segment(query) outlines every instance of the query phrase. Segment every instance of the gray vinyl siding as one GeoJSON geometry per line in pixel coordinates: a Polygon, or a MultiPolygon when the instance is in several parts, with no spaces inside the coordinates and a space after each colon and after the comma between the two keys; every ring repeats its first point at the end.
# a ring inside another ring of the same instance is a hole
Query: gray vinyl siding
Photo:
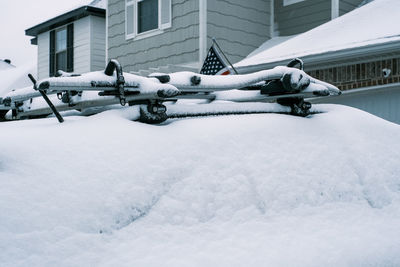
{"type": "Polygon", "coordinates": [[[43,79],[49,77],[49,55],[50,41],[50,37],[49,32],[45,32],[40,34],[37,36],[38,43],[37,41],[38,49],[38,59],[37,63],[38,73],[38,80],[43,79]]]}
{"type": "Polygon", "coordinates": [[[340,0],[339,3],[339,14],[340,16],[345,14],[353,10],[359,6],[363,0],[340,0]]]}
{"type": "Polygon", "coordinates": [[[277,24],[277,30],[280,36],[284,36],[296,34],[301,33],[307,31],[324,23],[331,19],[331,0],[306,0],[302,2],[297,3],[286,6],[283,6],[283,0],[275,0],[275,21],[277,24]]]}
{"type": "Polygon", "coordinates": [[[271,4],[270,0],[250,0],[246,1],[236,0],[212,0],[207,2],[207,32],[208,48],[211,44],[211,38],[215,37],[222,50],[227,56],[229,60],[233,63],[242,59],[271,37],[271,4]]]}
{"type": "Polygon", "coordinates": [[[108,54],[109,58],[115,58],[121,63],[125,71],[136,71],[153,67],[165,66],[169,64],[175,64],[191,62],[197,62],[199,55],[199,4],[198,0],[172,0],[172,27],[164,30],[164,32],[160,34],[141,39],[126,39],[125,30],[125,0],[109,0],[108,5],[108,54]]]}
{"type": "Polygon", "coordinates": [[[91,40],[90,21],[91,16],[87,16],[74,22],[74,63],[73,61],[74,69],[73,67],[75,73],[83,73],[90,72],[91,61],[90,40],[91,40]]]}
{"type": "Polygon", "coordinates": [[[106,62],[105,55],[106,46],[105,42],[106,40],[105,27],[106,27],[104,18],[92,16],[91,19],[91,35],[90,33],[91,41],[91,50],[90,48],[91,56],[91,71],[104,70],[106,62]]]}

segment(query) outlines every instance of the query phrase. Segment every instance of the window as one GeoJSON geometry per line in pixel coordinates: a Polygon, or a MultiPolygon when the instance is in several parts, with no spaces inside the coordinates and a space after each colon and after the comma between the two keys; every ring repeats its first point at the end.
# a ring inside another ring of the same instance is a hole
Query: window
{"type": "Polygon", "coordinates": [[[61,70],[69,72],[73,72],[73,24],[70,24],[65,27],[50,31],[50,38],[49,71],[49,77],[55,76],[57,70],[61,70]]]}
{"type": "Polygon", "coordinates": [[[144,37],[155,34],[161,33],[165,29],[171,27],[171,0],[126,0],[125,17],[125,24],[126,38],[132,38],[138,36],[138,35],[144,37]]]}
{"type": "Polygon", "coordinates": [[[293,4],[304,1],[306,0],[283,0],[283,6],[285,6],[293,4]]]}
{"type": "Polygon", "coordinates": [[[147,32],[145,31],[153,30],[158,28],[158,0],[144,0],[146,1],[142,1],[138,2],[138,11],[137,13],[138,17],[137,21],[138,25],[138,33],[147,32]]]}
{"type": "Polygon", "coordinates": [[[55,46],[56,46],[55,55],[55,60],[56,70],[61,70],[66,71],[67,69],[67,28],[63,28],[56,31],[55,46]]]}

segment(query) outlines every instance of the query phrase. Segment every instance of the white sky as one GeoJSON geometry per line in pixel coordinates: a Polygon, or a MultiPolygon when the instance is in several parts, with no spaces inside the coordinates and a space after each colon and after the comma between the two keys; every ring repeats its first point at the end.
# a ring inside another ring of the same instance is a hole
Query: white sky
{"type": "Polygon", "coordinates": [[[90,3],[90,0],[0,0],[0,39],[0,59],[10,59],[13,65],[19,66],[22,65],[35,63],[37,60],[37,47],[30,44],[31,36],[25,36],[25,30],[49,19],[80,6],[90,3]]]}

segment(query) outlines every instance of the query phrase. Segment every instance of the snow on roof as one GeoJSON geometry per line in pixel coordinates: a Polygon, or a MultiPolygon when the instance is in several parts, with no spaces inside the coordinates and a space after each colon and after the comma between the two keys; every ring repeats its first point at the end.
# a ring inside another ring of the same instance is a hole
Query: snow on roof
{"type": "Polygon", "coordinates": [[[280,44],[296,36],[297,35],[293,35],[289,36],[277,36],[272,38],[265,42],[258,48],[249,54],[247,57],[251,57],[264,51],[280,44]]]}
{"type": "Polygon", "coordinates": [[[237,67],[270,63],[309,55],[313,55],[371,45],[400,41],[399,13],[400,7],[400,0],[376,0],[335,19],[278,45],[266,49],[254,55],[253,53],[243,60],[234,65],[237,67]]]}
{"type": "Polygon", "coordinates": [[[93,0],[89,5],[94,7],[106,9],[107,5],[106,0],[93,0]]]}

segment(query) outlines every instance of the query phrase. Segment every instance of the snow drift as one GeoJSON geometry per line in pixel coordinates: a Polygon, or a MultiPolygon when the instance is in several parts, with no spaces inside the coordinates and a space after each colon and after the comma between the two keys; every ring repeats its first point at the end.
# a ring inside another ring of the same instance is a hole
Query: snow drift
{"type": "Polygon", "coordinates": [[[325,105],[317,107],[327,112],[304,118],[275,114],[260,114],[171,120],[162,125],[152,126],[131,121],[138,113],[134,108],[108,111],[91,117],[67,117],[64,124],[57,124],[54,118],[0,123],[0,130],[0,252],[1,266],[393,266],[400,265],[400,144],[400,127],[361,111],[343,106],[325,105]]]}

